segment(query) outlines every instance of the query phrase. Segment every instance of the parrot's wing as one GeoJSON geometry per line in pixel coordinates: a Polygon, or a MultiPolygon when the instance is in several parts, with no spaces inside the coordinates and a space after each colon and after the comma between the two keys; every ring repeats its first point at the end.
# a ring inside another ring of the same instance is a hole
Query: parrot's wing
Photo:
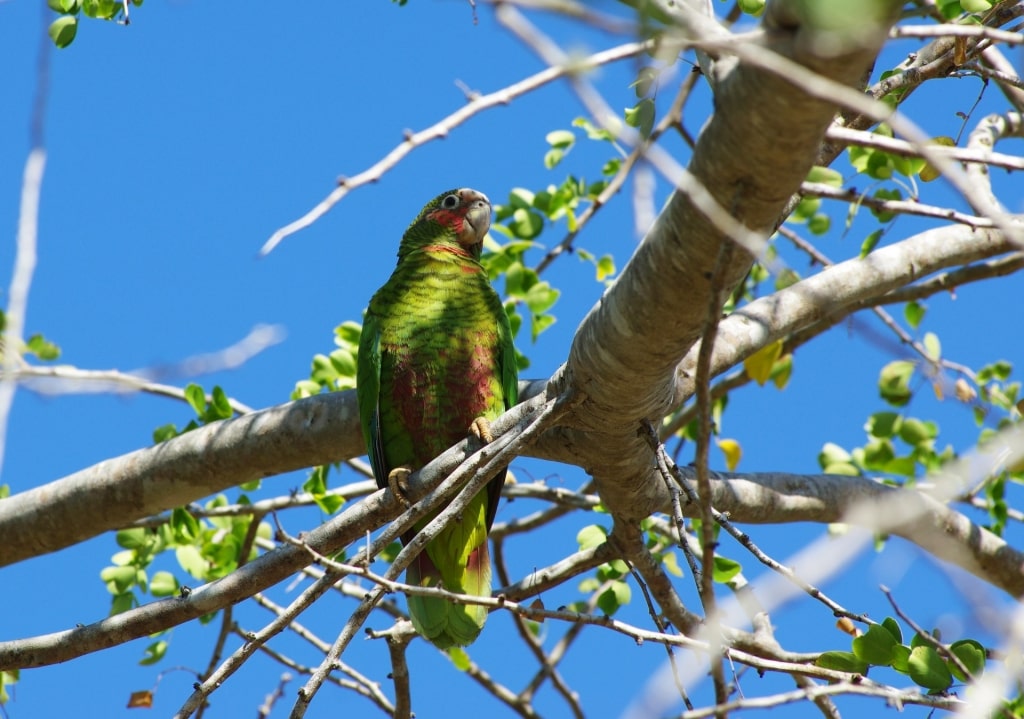
{"type": "Polygon", "coordinates": [[[388,467],[385,459],[380,420],[381,351],[380,346],[381,333],[379,318],[368,309],[360,336],[357,381],[360,420],[368,455],[378,486],[385,489],[388,485],[388,467]]]}
{"type": "Polygon", "coordinates": [[[506,316],[505,321],[499,324],[500,357],[499,357],[501,377],[501,384],[504,392],[505,410],[510,409],[518,403],[518,363],[510,324],[506,316]]]}
{"type": "MultiPolygon", "coordinates": [[[[510,325],[506,315],[498,325],[499,343],[499,368],[502,389],[504,396],[504,407],[506,411],[518,403],[518,364],[510,325]]],[[[501,470],[498,476],[487,485],[488,499],[486,510],[486,526],[489,531],[493,523],[500,500],[507,468],[501,470]]],[[[504,316],[503,306],[501,310],[504,316]]]]}

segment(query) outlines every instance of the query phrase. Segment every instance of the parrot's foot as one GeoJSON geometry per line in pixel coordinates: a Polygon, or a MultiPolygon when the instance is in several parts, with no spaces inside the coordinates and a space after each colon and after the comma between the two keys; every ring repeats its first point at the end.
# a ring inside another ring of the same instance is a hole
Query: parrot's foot
{"type": "Polygon", "coordinates": [[[388,476],[388,485],[392,492],[406,508],[411,507],[412,503],[409,498],[409,486],[408,481],[413,469],[408,466],[401,466],[391,470],[388,476]]]}
{"type": "Polygon", "coordinates": [[[485,444],[491,443],[494,438],[491,429],[489,420],[484,417],[479,417],[474,419],[470,427],[470,432],[485,444]]]}

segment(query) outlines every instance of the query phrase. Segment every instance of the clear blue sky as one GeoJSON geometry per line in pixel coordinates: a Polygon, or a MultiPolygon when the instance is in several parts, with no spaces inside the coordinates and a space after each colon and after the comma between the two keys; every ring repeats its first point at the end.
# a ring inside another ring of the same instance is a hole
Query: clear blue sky
{"type": "MultiPolygon", "coordinates": [[[[406,8],[378,0],[358,4],[318,2],[263,7],[223,3],[150,2],[134,10],[130,27],[86,20],[71,48],[52,53],[45,136],[48,156],[41,207],[39,259],[29,302],[27,332],[42,332],[63,348],[62,362],[89,369],[171,368],[188,357],[231,346],[261,322],[281,326],[287,338],[234,371],[194,378],[165,374],[162,381],[220,386],[253,408],[282,403],[315,353],[331,350],[334,325],[359,316],[371,293],[389,274],[400,234],[425,201],[446,188],[471,185],[501,203],[513,186],[541,189],[571,173],[595,179],[609,148],[583,141],[554,172],[543,168],[544,136],[584,113],[565,85],[558,84],[476,117],[446,139],[417,150],[376,184],[358,189],[327,216],[259,261],[254,256],[271,232],[307,211],[333,187],[338,176],[362,172],[401,141],[403,130],[428,127],[465,102],[457,83],[488,93],[541,69],[539,61],[497,25],[488,7],[479,8],[477,26],[466,2],[411,0],[406,8]]],[[[899,349],[872,343],[856,325],[800,352],[792,384],[783,392],[749,387],[734,395],[722,431],[744,445],[743,470],[817,471],[816,454],[826,440],[850,447],[863,443],[862,420],[883,407],[875,388],[877,372],[899,349]]],[[[14,400],[1,479],[16,493],[150,443],[153,427],[191,418],[187,406],[151,396],[43,396],[22,390],[14,400]]],[[[191,625],[174,629],[169,657],[157,668],[139,666],[144,640],[52,668],[24,672],[6,712],[13,717],[67,716],[88,706],[96,716],[125,716],[128,693],[151,686],[158,670],[179,664],[204,669],[216,628],[191,625]]],[[[107,614],[110,599],[97,574],[117,548],[109,535],[74,548],[0,571],[0,639],[21,637],[94,621],[107,614]]],[[[0,287],[9,282],[41,24],[38,1],[0,2],[0,228],[0,287]]],[[[917,620],[979,637],[976,625],[949,625],[962,606],[944,573],[911,546],[893,541],[882,555],[867,555],[827,589],[840,603],[879,618],[889,612],[876,586],[883,578],[917,620]]],[[[1019,277],[931,300],[927,328],[940,334],[946,356],[969,365],[1024,357],[1024,341],[1000,309],[1020,300],[1019,277]]],[[[617,716],[666,656],[661,648],[587,629],[563,670],[593,716],[617,716]]],[[[576,325],[602,292],[590,266],[566,256],[544,277],[564,291],[555,311],[559,322],[534,345],[518,342],[534,363],[526,376],[546,377],[564,360],[576,325]]],[[[484,695],[431,647],[417,641],[410,651],[415,709],[420,717],[467,709],[484,695]]],[[[496,614],[470,654],[498,679],[517,691],[535,668],[505,615],[496,614]]],[[[276,684],[283,668],[259,656],[213,696],[214,716],[250,715],[276,684]]],[[[843,645],[826,610],[808,600],[774,614],[782,644],[803,651],[843,645]]],[[[580,246],[624,264],[636,243],[629,201],[603,211],[580,240],[580,246]]],[[[958,93],[955,104],[933,91],[922,92],[912,108],[931,134],[955,135],[980,86],[976,80],[957,80],[944,87],[958,93]]],[[[513,546],[518,577],[574,550],[576,529],[601,518],[578,516],[513,546]]],[[[926,387],[908,412],[939,419],[941,442],[964,448],[977,434],[969,410],[952,402],[935,403],[926,387]]],[[[754,540],[781,560],[825,530],[820,526],[754,527],[754,540]]],[[[373,706],[355,694],[327,687],[307,716],[373,715],[373,706]]],[[[354,605],[328,597],[301,620],[330,642],[354,605]]],[[[632,104],[633,65],[624,64],[598,72],[599,84],[615,108],[632,104]]],[[[357,641],[344,660],[383,681],[388,656],[382,643],[357,641]]],[[[173,714],[190,690],[192,676],[173,672],[160,684],[153,716],[173,714]]],[[[569,48],[600,49],[617,41],[547,18],[542,24],[569,48]]],[[[578,468],[524,462],[512,468],[574,489],[586,478],[578,468]]],[[[835,259],[856,254],[863,232],[822,246],[835,259]]],[[[687,109],[686,126],[696,134],[710,108],[705,94],[687,109]]],[[[282,494],[305,479],[300,473],[265,481],[263,495],[282,494]]],[[[282,636],[280,647],[308,665],[320,661],[303,644],[282,636]]],[[[286,518],[290,531],[306,530],[322,520],[312,509],[286,518]]],[[[566,706],[546,688],[537,702],[544,715],[559,716],[566,706]]],[[[269,618],[260,609],[241,608],[238,621],[255,630],[269,618]]],[[[572,583],[544,598],[549,608],[579,598],[572,583]]],[[[622,617],[649,627],[639,593],[622,617]]],[[[735,546],[726,548],[752,578],[762,571],[735,546]]],[[[890,235],[898,239],[920,226],[904,218],[890,235]]],[[[747,674],[742,686],[754,694],[769,682],[747,674]]],[[[974,117],[1000,104],[992,87],[974,117]]],[[[500,509],[499,520],[530,508],[521,503],[500,509]]],[[[286,716],[298,679],[273,716],[286,716]]],[[[562,226],[540,238],[548,246],[562,239],[562,226]]],[[[281,585],[272,594],[285,603],[296,591],[281,585]]],[[[549,627],[551,645],[564,628],[549,627]]],[[[659,202],[669,190],[659,178],[659,202]]]]}

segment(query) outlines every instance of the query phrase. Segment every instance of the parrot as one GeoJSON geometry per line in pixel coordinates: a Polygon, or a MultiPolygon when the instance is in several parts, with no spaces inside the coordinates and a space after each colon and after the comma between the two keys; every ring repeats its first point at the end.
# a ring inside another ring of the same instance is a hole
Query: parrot
{"type": "MultiPolygon", "coordinates": [[[[490,225],[491,206],[486,194],[467,188],[445,191],[426,204],[405,231],[399,244],[397,264],[388,281],[370,298],[357,353],[357,397],[362,430],[376,483],[381,488],[391,488],[406,504],[407,476],[471,433],[486,443],[492,440],[490,422],[517,403],[517,361],[509,318],[480,261],[483,241],[490,225]]],[[[487,535],[493,523],[508,467],[499,470],[456,519],[428,544],[407,569],[407,584],[424,587],[442,587],[451,592],[490,597],[491,571],[487,535]]],[[[441,650],[470,644],[479,636],[487,616],[486,607],[453,603],[437,597],[408,596],[410,618],[416,631],[441,650]]],[[[436,512],[418,521],[402,538],[406,544],[435,516],[436,512]]]]}

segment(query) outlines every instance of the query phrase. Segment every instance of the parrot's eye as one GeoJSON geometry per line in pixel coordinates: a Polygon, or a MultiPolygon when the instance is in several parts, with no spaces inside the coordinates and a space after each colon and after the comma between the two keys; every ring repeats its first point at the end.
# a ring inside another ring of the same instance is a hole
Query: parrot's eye
{"type": "Polygon", "coordinates": [[[455,194],[451,194],[443,198],[441,202],[441,207],[450,210],[456,208],[460,203],[459,197],[455,194]]]}

